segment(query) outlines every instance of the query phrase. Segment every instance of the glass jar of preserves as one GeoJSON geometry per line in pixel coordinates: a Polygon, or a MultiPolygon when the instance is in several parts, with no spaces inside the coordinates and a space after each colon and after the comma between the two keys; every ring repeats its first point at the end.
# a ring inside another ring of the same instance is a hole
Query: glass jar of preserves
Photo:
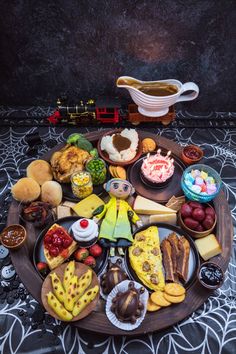
{"type": "Polygon", "coordinates": [[[91,176],[89,172],[85,171],[75,172],[71,177],[71,185],[73,193],[77,198],[82,199],[90,195],[93,191],[93,186],[91,176]]]}
{"type": "Polygon", "coordinates": [[[106,179],[106,166],[105,161],[99,158],[95,158],[87,162],[86,166],[86,170],[91,174],[93,185],[98,185],[104,183],[106,179]]]}

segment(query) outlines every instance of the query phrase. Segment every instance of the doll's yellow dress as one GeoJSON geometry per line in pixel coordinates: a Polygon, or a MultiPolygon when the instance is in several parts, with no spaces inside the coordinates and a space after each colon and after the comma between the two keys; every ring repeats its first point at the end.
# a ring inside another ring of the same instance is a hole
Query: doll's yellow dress
{"type": "Polygon", "coordinates": [[[119,199],[119,201],[116,197],[112,196],[108,203],[104,205],[102,212],[95,217],[99,219],[104,218],[101,224],[99,235],[99,239],[106,239],[112,242],[116,243],[120,239],[124,239],[129,241],[132,243],[133,241],[131,229],[130,222],[128,215],[128,212],[132,212],[131,222],[135,223],[140,219],[130,206],[125,200],[119,199]],[[117,201],[119,203],[119,207],[117,211],[117,201]]]}

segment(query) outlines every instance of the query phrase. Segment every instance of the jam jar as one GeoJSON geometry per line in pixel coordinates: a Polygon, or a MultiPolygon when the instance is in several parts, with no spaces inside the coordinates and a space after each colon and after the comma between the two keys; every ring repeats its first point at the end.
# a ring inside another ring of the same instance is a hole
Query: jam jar
{"type": "Polygon", "coordinates": [[[106,166],[105,161],[99,158],[95,158],[87,162],[86,166],[86,170],[91,174],[93,185],[98,185],[104,183],[106,179],[106,166]]]}
{"type": "Polygon", "coordinates": [[[85,171],[75,172],[71,177],[71,185],[73,193],[77,198],[82,199],[90,195],[93,191],[93,186],[91,176],[89,172],[85,171]]]}

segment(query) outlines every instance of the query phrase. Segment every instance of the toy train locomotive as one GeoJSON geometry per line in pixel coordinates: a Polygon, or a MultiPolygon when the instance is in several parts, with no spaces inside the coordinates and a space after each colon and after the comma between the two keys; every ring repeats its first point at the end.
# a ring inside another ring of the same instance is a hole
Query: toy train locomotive
{"type": "Polygon", "coordinates": [[[82,100],[77,104],[71,104],[67,98],[59,98],[57,101],[57,110],[53,115],[48,118],[49,122],[54,123],[52,124],[64,123],[77,125],[82,123],[89,124],[94,124],[105,123],[116,124],[127,118],[128,114],[128,107],[121,103],[119,99],[114,98],[108,99],[106,98],[90,99],[86,101],[82,100]]]}
{"type": "Polygon", "coordinates": [[[83,100],[76,104],[71,104],[65,96],[57,100],[57,109],[48,119],[49,122],[53,124],[89,125],[107,124],[113,124],[125,125],[129,123],[136,125],[142,122],[161,122],[165,125],[169,124],[173,120],[175,119],[175,112],[173,106],[170,109],[169,113],[162,117],[148,117],[144,116],[139,113],[135,104],[130,104],[128,105],[117,98],[103,98],[83,100]]]}

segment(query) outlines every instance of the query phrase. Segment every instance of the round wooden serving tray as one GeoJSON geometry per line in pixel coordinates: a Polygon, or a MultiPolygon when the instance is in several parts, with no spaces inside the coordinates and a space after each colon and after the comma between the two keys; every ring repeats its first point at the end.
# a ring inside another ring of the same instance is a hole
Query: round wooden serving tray
{"type": "MultiPolygon", "coordinates": [[[[124,331],[117,328],[112,325],[107,318],[104,309],[104,301],[100,298],[96,309],[88,317],[72,323],[78,328],[108,335],[124,335],[128,336],[137,335],[164,329],[182,320],[188,316],[203,304],[212,293],[212,291],[205,289],[196,279],[187,291],[186,297],[183,303],[171,306],[152,313],[147,313],[144,320],[140,326],[133,331],[124,331]]],[[[14,266],[18,274],[25,286],[35,299],[42,304],[41,297],[42,280],[38,274],[33,264],[32,259],[33,249],[36,238],[35,230],[32,224],[26,223],[26,229],[28,233],[27,241],[21,249],[15,251],[11,251],[11,258],[14,266]]],[[[233,237],[233,227],[231,215],[227,201],[222,190],[214,201],[214,206],[217,216],[216,236],[221,245],[222,249],[221,255],[215,257],[211,260],[216,263],[226,271],[231,253],[233,237]]],[[[155,140],[159,148],[171,150],[173,154],[180,158],[182,149],[178,144],[161,136],[157,136],[149,132],[139,131],[140,138],[150,137],[155,140]]],[[[14,200],[9,209],[7,225],[19,223],[18,203],[14,200]]],[[[86,134],[86,136],[95,146],[100,137],[104,134],[104,130],[99,131],[86,134]]],[[[40,158],[49,160],[52,153],[61,148],[64,144],[62,143],[40,158]]]]}

